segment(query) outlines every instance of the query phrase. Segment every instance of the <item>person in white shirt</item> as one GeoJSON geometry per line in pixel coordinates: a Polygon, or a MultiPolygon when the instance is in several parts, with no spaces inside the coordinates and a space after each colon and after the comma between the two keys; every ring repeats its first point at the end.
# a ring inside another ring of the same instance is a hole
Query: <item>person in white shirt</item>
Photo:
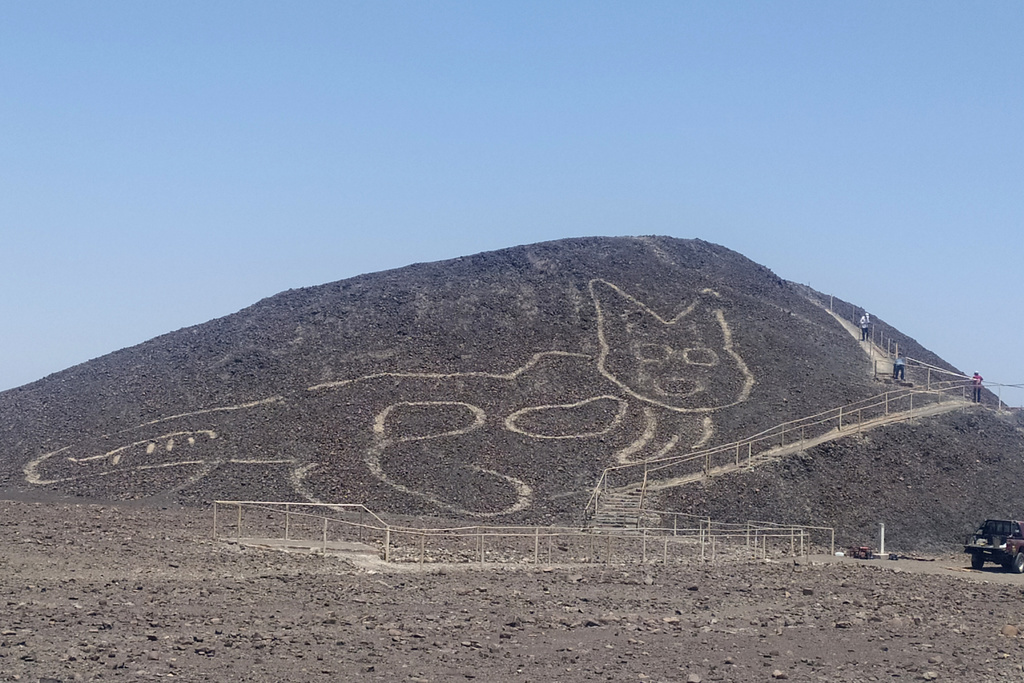
{"type": "Polygon", "coordinates": [[[862,333],[861,341],[869,340],[870,336],[869,330],[871,322],[869,314],[865,312],[860,319],[860,325],[862,333]]]}

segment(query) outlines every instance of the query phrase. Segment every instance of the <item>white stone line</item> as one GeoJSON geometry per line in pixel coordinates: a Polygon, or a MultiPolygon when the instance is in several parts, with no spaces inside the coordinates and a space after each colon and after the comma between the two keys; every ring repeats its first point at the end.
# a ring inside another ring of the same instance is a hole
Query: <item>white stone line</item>
{"type": "Polygon", "coordinates": [[[296,462],[294,458],[270,459],[250,459],[232,458],[224,461],[224,462],[236,464],[255,464],[259,465],[270,464],[293,464],[296,462]]]}
{"type": "Polygon", "coordinates": [[[417,402],[398,402],[390,405],[378,413],[374,420],[373,429],[374,433],[380,436],[384,436],[386,419],[393,409],[400,406],[429,406],[433,405],[462,406],[468,409],[474,417],[474,423],[466,427],[435,434],[407,437],[399,437],[390,441],[390,443],[398,443],[466,434],[483,426],[485,422],[485,412],[478,407],[468,403],[452,401],[421,401],[417,402]]]}
{"type": "Polygon", "coordinates": [[[533,438],[542,439],[565,439],[586,438],[604,435],[610,431],[622,421],[628,407],[628,402],[616,396],[602,395],[569,404],[563,404],[543,405],[524,408],[516,411],[507,416],[504,423],[507,430],[533,438]],[[618,411],[610,423],[603,429],[597,431],[581,432],[564,435],[545,435],[528,431],[518,427],[515,423],[519,417],[533,412],[555,409],[573,409],[600,400],[612,400],[618,402],[618,411]]]}
{"type": "Polygon", "coordinates": [[[401,378],[441,379],[468,377],[477,377],[506,380],[513,380],[536,365],[546,356],[552,356],[592,358],[589,354],[561,351],[546,351],[534,354],[527,363],[508,373],[493,373],[478,371],[447,373],[405,372],[388,372],[371,374],[349,379],[322,383],[308,387],[306,391],[314,391],[333,388],[386,377],[401,378]]]}
{"type": "Polygon", "coordinates": [[[283,396],[277,395],[272,397],[251,402],[227,406],[205,409],[168,416],[145,422],[113,433],[118,434],[167,421],[184,417],[188,417],[218,412],[224,412],[242,410],[266,404],[276,403],[283,401],[283,396]]]}
{"type": "Polygon", "coordinates": [[[628,464],[632,462],[631,457],[642,450],[649,443],[655,438],[657,425],[657,421],[653,410],[648,406],[644,406],[643,410],[645,418],[645,428],[641,435],[629,445],[614,454],[615,461],[621,464],[628,464]]]}
{"type": "Polygon", "coordinates": [[[714,433],[714,425],[711,417],[705,415],[703,418],[703,432],[701,438],[691,446],[691,450],[699,449],[700,448],[710,441],[714,433]]]}
{"type": "MultiPolygon", "coordinates": [[[[650,445],[657,433],[658,419],[651,405],[677,413],[710,413],[747,400],[754,382],[754,377],[733,347],[731,330],[721,309],[712,310],[722,335],[722,349],[730,355],[744,379],[735,402],[724,405],[704,408],[678,408],[631,387],[628,381],[615,375],[606,365],[611,349],[607,338],[605,313],[595,285],[602,283],[638,309],[664,325],[675,325],[695,312],[700,302],[698,298],[670,319],[663,318],[638,299],[608,281],[595,279],[587,283],[597,315],[598,356],[568,351],[546,351],[535,353],[526,363],[506,373],[478,371],[447,373],[415,372],[383,372],[309,386],[306,391],[333,389],[384,378],[441,380],[463,378],[478,378],[513,381],[549,357],[583,358],[593,361],[599,373],[627,396],[644,402],[644,432],[631,443],[614,454],[614,460],[624,465],[650,445]]],[[[390,404],[375,416],[373,431],[380,441],[364,455],[364,459],[374,476],[397,489],[459,513],[482,517],[498,516],[524,509],[531,504],[532,489],[520,479],[472,465],[463,466],[507,481],[517,491],[517,502],[507,509],[496,513],[482,513],[461,509],[426,493],[415,491],[389,479],[383,471],[380,458],[386,448],[405,442],[459,436],[485,426],[486,416],[482,409],[470,403],[455,401],[406,401],[390,404]],[[472,415],[472,422],[461,428],[433,434],[385,439],[387,420],[392,411],[403,406],[431,406],[463,406],[472,415]]],[[[578,439],[600,436],[611,432],[623,422],[629,405],[623,396],[604,394],[573,403],[530,406],[514,411],[503,419],[504,429],[535,439],[578,439]],[[571,410],[604,399],[616,401],[620,409],[602,429],[565,434],[545,434],[520,427],[519,422],[526,416],[544,410],[571,410]]],[[[294,464],[289,480],[297,493],[314,502],[316,498],[306,486],[307,475],[319,465],[314,463],[299,466],[295,459],[218,459],[179,461],[119,468],[86,475],[47,480],[38,472],[42,463],[69,450],[70,446],[41,455],[24,467],[27,482],[35,484],[50,484],[129,471],[200,465],[204,468],[185,483],[194,482],[225,462],[245,464],[294,464]]],[[[108,460],[113,465],[122,465],[122,459],[128,450],[145,444],[147,455],[154,455],[160,441],[169,454],[177,448],[175,437],[187,436],[189,445],[194,445],[196,435],[218,438],[212,429],[191,432],[175,432],[123,446],[101,454],[79,458],[68,457],[68,461],[80,464],[108,460]]],[[[185,417],[241,410],[284,401],[284,397],[278,395],[256,401],[194,411],[158,418],[115,433],[118,434],[185,417]]],[[[683,349],[684,358],[689,364],[710,367],[718,364],[717,354],[712,349],[701,349],[708,357],[691,357],[689,349],[683,349]]],[[[702,436],[694,448],[707,443],[715,432],[710,416],[704,415],[702,436]]],[[[661,447],[659,455],[674,449],[681,438],[678,432],[661,447]]],[[[706,288],[701,294],[721,298],[717,292],[706,288]]]]}
{"type": "Polygon", "coordinates": [[[532,488],[521,480],[495,471],[472,465],[463,465],[469,469],[488,474],[504,480],[510,484],[516,492],[518,498],[514,504],[502,510],[494,512],[482,512],[468,510],[448,503],[432,495],[413,489],[393,480],[386,474],[381,466],[379,455],[394,442],[385,441],[367,451],[364,460],[371,473],[381,481],[404,493],[427,501],[432,504],[459,514],[476,517],[485,518],[497,517],[513,513],[528,508],[532,503],[532,488]]]}
{"type": "MultiPolygon", "coordinates": [[[[595,283],[601,283],[609,287],[635,306],[664,325],[674,325],[694,311],[697,305],[696,300],[674,317],[670,319],[663,318],[643,303],[612,283],[599,279],[593,279],[588,284],[597,312],[599,349],[598,366],[599,372],[628,395],[651,404],[676,412],[685,413],[708,413],[736,405],[748,399],[755,380],[743,360],[733,347],[731,330],[721,309],[715,309],[713,312],[723,334],[723,348],[733,359],[745,379],[735,402],[717,406],[701,408],[679,408],[657,400],[637,392],[607,369],[606,362],[611,350],[605,331],[606,320],[599,296],[595,288],[595,283]]],[[[702,293],[720,297],[714,290],[704,289],[702,293]]]]}
{"type": "Polygon", "coordinates": [[[171,452],[174,447],[174,436],[190,435],[190,446],[194,443],[194,439],[191,435],[202,434],[212,440],[217,438],[217,433],[211,430],[196,430],[194,431],[186,431],[174,432],[148,439],[141,440],[112,450],[101,454],[81,458],[67,457],[70,462],[82,463],[107,458],[111,458],[113,464],[120,462],[122,452],[126,450],[140,445],[147,444],[147,455],[155,451],[156,442],[167,438],[166,451],[171,452]]]}
{"type": "Polygon", "coordinates": [[[680,435],[677,434],[672,437],[657,451],[653,457],[655,459],[662,457],[676,448],[680,439],[680,435]]]}
{"type": "Polygon", "coordinates": [[[317,503],[322,503],[324,502],[307,489],[305,483],[305,479],[309,472],[317,468],[319,464],[312,463],[293,468],[289,476],[289,481],[293,490],[305,498],[310,502],[317,503]]]}

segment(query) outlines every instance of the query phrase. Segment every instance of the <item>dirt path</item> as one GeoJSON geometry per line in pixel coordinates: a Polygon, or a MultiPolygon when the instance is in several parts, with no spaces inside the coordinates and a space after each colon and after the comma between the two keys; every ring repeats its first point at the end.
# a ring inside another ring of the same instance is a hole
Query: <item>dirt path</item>
{"type": "Polygon", "coordinates": [[[872,376],[882,375],[891,376],[893,369],[892,360],[885,351],[880,348],[871,341],[861,341],[862,334],[860,327],[842,317],[833,311],[827,311],[856,339],[870,361],[871,372],[872,376]]]}
{"type": "Polygon", "coordinates": [[[718,564],[534,567],[436,567],[420,571],[361,570],[345,560],[209,541],[209,518],[200,512],[127,507],[0,502],[0,588],[7,605],[0,631],[0,681],[130,681],[174,679],[193,681],[556,681],[713,681],[1020,680],[1017,633],[1022,576],[951,571],[942,564],[820,558],[794,565],[793,560],[718,564]]]}

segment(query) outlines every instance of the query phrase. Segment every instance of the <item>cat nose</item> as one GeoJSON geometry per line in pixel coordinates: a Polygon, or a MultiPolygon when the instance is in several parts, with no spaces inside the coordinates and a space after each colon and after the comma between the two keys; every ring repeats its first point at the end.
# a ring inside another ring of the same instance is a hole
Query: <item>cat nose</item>
{"type": "Polygon", "coordinates": [[[704,390],[705,386],[701,381],[691,377],[687,377],[676,375],[666,375],[668,376],[658,377],[653,380],[656,389],[661,393],[675,397],[684,397],[691,396],[704,390]]]}
{"type": "Polygon", "coordinates": [[[688,364],[709,367],[718,366],[719,360],[718,354],[710,348],[702,347],[696,347],[683,350],[683,359],[688,364]]]}

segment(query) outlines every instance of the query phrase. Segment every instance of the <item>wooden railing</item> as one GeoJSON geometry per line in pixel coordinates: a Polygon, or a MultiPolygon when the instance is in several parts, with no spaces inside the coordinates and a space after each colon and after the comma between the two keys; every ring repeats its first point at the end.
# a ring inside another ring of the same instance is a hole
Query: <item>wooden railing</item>
{"type": "Polygon", "coordinates": [[[861,429],[865,423],[883,418],[903,420],[911,419],[925,406],[947,401],[966,401],[969,388],[966,382],[958,381],[932,382],[930,388],[902,388],[803,418],[782,423],[741,440],[693,452],[644,460],[610,467],[603,470],[584,511],[585,519],[589,519],[597,510],[601,494],[610,490],[641,489],[640,504],[642,510],[649,489],[662,487],[668,481],[697,476],[711,476],[714,471],[729,466],[751,465],[755,458],[770,451],[824,437],[836,438],[861,429]]]}

